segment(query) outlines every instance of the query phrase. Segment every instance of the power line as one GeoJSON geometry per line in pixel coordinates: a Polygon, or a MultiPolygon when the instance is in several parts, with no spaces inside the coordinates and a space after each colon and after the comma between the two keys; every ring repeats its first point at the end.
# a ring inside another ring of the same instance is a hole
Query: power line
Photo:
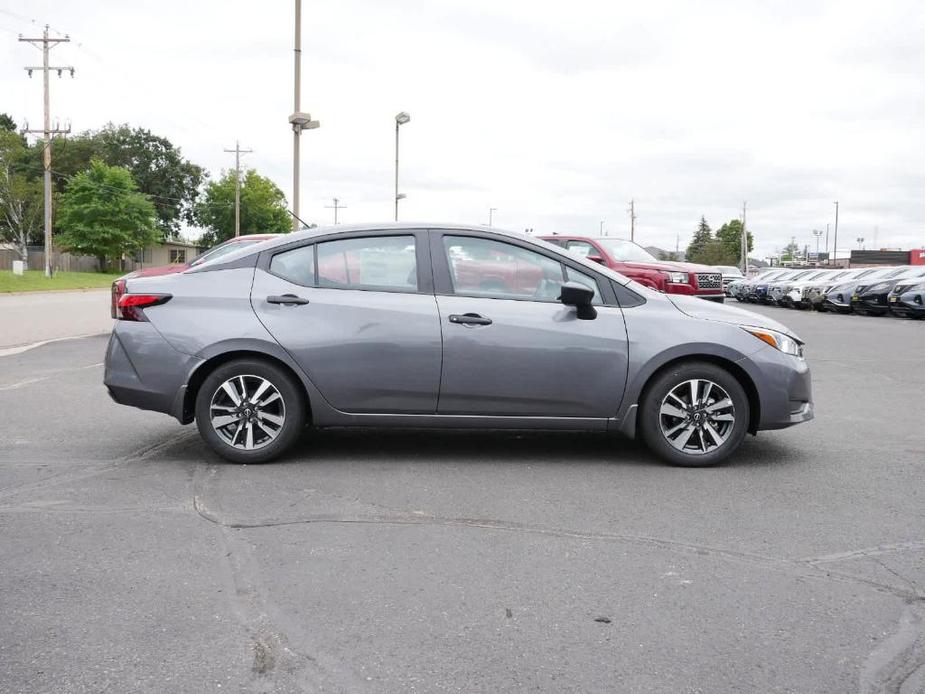
{"type": "Polygon", "coordinates": [[[49,88],[50,71],[57,71],[59,78],[67,70],[73,78],[75,69],[71,66],[50,66],[49,61],[49,51],[59,43],[69,42],[70,38],[66,35],[60,38],[49,38],[49,25],[46,24],[41,38],[19,37],[19,42],[28,42],[43,52],[43,66],[25,66],[30,78],[33,72],[40,69],[43,73],[44,101],[44,126],[41,130],[28,128],[28,124],[24,124],[23,133],[43,134],[44,194],[44,234],[45,276],[50,278],[52,274],[52,202],[51,179],[51,137],[57,134],[67,134],[71,130],[69,126],[65,129],[51,127],[50,99],[49,88]]]}
{"type": "Polygon", "coordinates": [[[234,149],[224,149],[225,152],[235,152],[235,237],[240,236],[240,155],[243,153],[253,153],[251,149],[243,150],[240,147],[240,143],[237,141],[234,149]]]}

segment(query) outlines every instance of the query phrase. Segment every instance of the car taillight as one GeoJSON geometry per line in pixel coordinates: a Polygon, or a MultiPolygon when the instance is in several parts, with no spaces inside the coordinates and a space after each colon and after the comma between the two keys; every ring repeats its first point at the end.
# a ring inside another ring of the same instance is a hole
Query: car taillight
{"type": "Polygon", "coordinates": [[[120,318],[118,304],[121,297],[125,294],[126,288],[126,284],[125,280],[121,279],[113,282],[111,286],[111,317],[114,319],[120,318]]]}
{"type": "Polygon", "coordinates": [[[173,297],[169,294],[122,294],[119,298],[115,310],[117,319],[131,321],[136,321],[143,322],[148,320],[142,309],[164,304],[173,297]]]}

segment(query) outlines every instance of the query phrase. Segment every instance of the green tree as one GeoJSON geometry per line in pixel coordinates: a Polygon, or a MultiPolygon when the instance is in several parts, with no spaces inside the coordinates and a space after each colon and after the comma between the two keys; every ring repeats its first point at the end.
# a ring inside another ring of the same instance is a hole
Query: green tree
{"type": "Polygon", "coordinates": [[[0,240],[13,245],[17,253],[25,263],[28,259],[27,245],[39,232],[43,214],[42,182],[28,174],[28,166],[24,167],[27,157],[27,149],[21,136],[15,133],[15,123],[13,129],[0,128],[0,240]]]}
{"type": "MultiPolygon", "coordinates": [[[[57,193],[63,193],[72,177],[88,168],[92,159],[100,159],[108,165],[125,167],[131,173],[139,192],[149,196],[156,206],[157,226],[163,239],[177,237],[182,222],[193,223],[193,210],[202,184],[206,177],[204,170],[183,157],[181,150],[165,138],[153,134],[149,130],[122,125],[107,124],[101,130],[84,132],[69,138],[54,138],[52,142],[53,178],[57,193]]],[[[42,143],[37,143],[31,150],[32,169],[38,178],[42,172],[42,143]]]]}
{"type": "Polygon", "coordinates": [[[110,166],[95,158],[87,171],[79,173],[70,181],[61,199],[58,215],[61,232],[58,236],[58,242],[63,249],[76,253],[96,256],[100,262],[100,271],[105,269],[107,260],[117,260],[125,253],[133,253],[156,241],[158,237],[154,204],[138,191],[130,173],[126,168],[110,166]]]}
{"type": "Polygon", "coordinates": [[[153,134],[148,130],[140,128],[131,128],[127,125],[116,126],[109,124],[95,135],[99,156],[110,165],[124,167],[130,171],[139,191],[154,198],[159,228],[165,239],[178,236],[181,222],[193,223],[193,212],[200,188],[205,178],[204,169],[183,158],[181,151],[165,138],[153,134]]]}
{"type": "Polygon", "coordinates": [[[690,261],[712,266],[721,265],[737,265],[738,259],[735,255],[731,254],[722,241],[718,239],[713,239],[702,248],[698,253],[695,259],[689,259],[690,261]]]}
{"type": "MultiPolygon", "coordinates": [[[[738,219],[733,219],[720,227],[716,232],[716,238],[721,241],[730,256],[736,260],[731,264],[738,264],[741,259],[741,242],[743,226],[742,221],[738,219]]],[[[747,241],[749,253],[753,250],[753,238],[751,232],[747,232],[747,241]]]]}
{"type": "Polygon", "coordinates": [[[16,123],[12,117],[5,113],[0,113],[0,131],[16,132],[16,123]]]}
{"type": "MultiPolygon", "coordinates": [[[[270,179],[261,176],[251,168],[242,174],[241,187],[241,221],[240,234],[265,233],[285,233],[291,230],[292,219],[288,211],[284,194],[270,179]]],[[[195,209],[195,221],[207,230],[201,238],[200,245],[210,247],[234,236],[235,171],[228,171],[217,181],[209,181],[195,209]]]]}
{"type": "Polygon", "coordinates": [[[690,262],[701,262],[696,258],[701,254],[708,244],[713,241],[712,231],[704,216],[702,216],[700,222],[686,251],[686,259],[690,262]]]}

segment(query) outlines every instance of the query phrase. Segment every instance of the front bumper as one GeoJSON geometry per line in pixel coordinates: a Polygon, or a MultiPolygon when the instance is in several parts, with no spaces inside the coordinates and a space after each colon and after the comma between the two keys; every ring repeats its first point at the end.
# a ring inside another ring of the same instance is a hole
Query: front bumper
{"type": "Polygon", "coordinates": [[[900,295],[891,294],[889,298],[889,311],[894,314],[906,317],[925,317],[925,292],[910,292],[900,295]]]}
{"type": "Polygon", "coordinates": [[[781,429],[812,420],[814,415],[811,374],[807,361],[783,353],[769,346],[738,362],[744,367],[748,364],[747,370],[755,384],[759,400],[760,416],[756,430],[772,430],[781,429]]]}
{"type": "Polygon", "coordinates": [[[889,312],[889,306],[887,302],[887,294],[865,296],[852,296],[850,306],[857,313],[867,313],[881,315],[889,312]]]}

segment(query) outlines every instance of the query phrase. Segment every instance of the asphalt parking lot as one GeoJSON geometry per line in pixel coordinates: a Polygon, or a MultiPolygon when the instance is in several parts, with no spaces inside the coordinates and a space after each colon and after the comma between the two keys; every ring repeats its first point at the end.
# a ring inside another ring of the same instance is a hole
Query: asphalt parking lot
{"type": "Polygon", "coordinates": [[[925,420],[925,323],[758,308],[801,333],[814,374],[817,420],[807,425],[748,439],[732,463],[707,470],[664,467],[637,444],[603,436],[393,432],[307,434],[296,452],[277,464],[238,467],[224,463],[206,449],[192,426],[111,403],[101,384],[105,337],[51,343],[0,361],[0,690],[4,692],[816,692],[925,692],[925,420]]]}

